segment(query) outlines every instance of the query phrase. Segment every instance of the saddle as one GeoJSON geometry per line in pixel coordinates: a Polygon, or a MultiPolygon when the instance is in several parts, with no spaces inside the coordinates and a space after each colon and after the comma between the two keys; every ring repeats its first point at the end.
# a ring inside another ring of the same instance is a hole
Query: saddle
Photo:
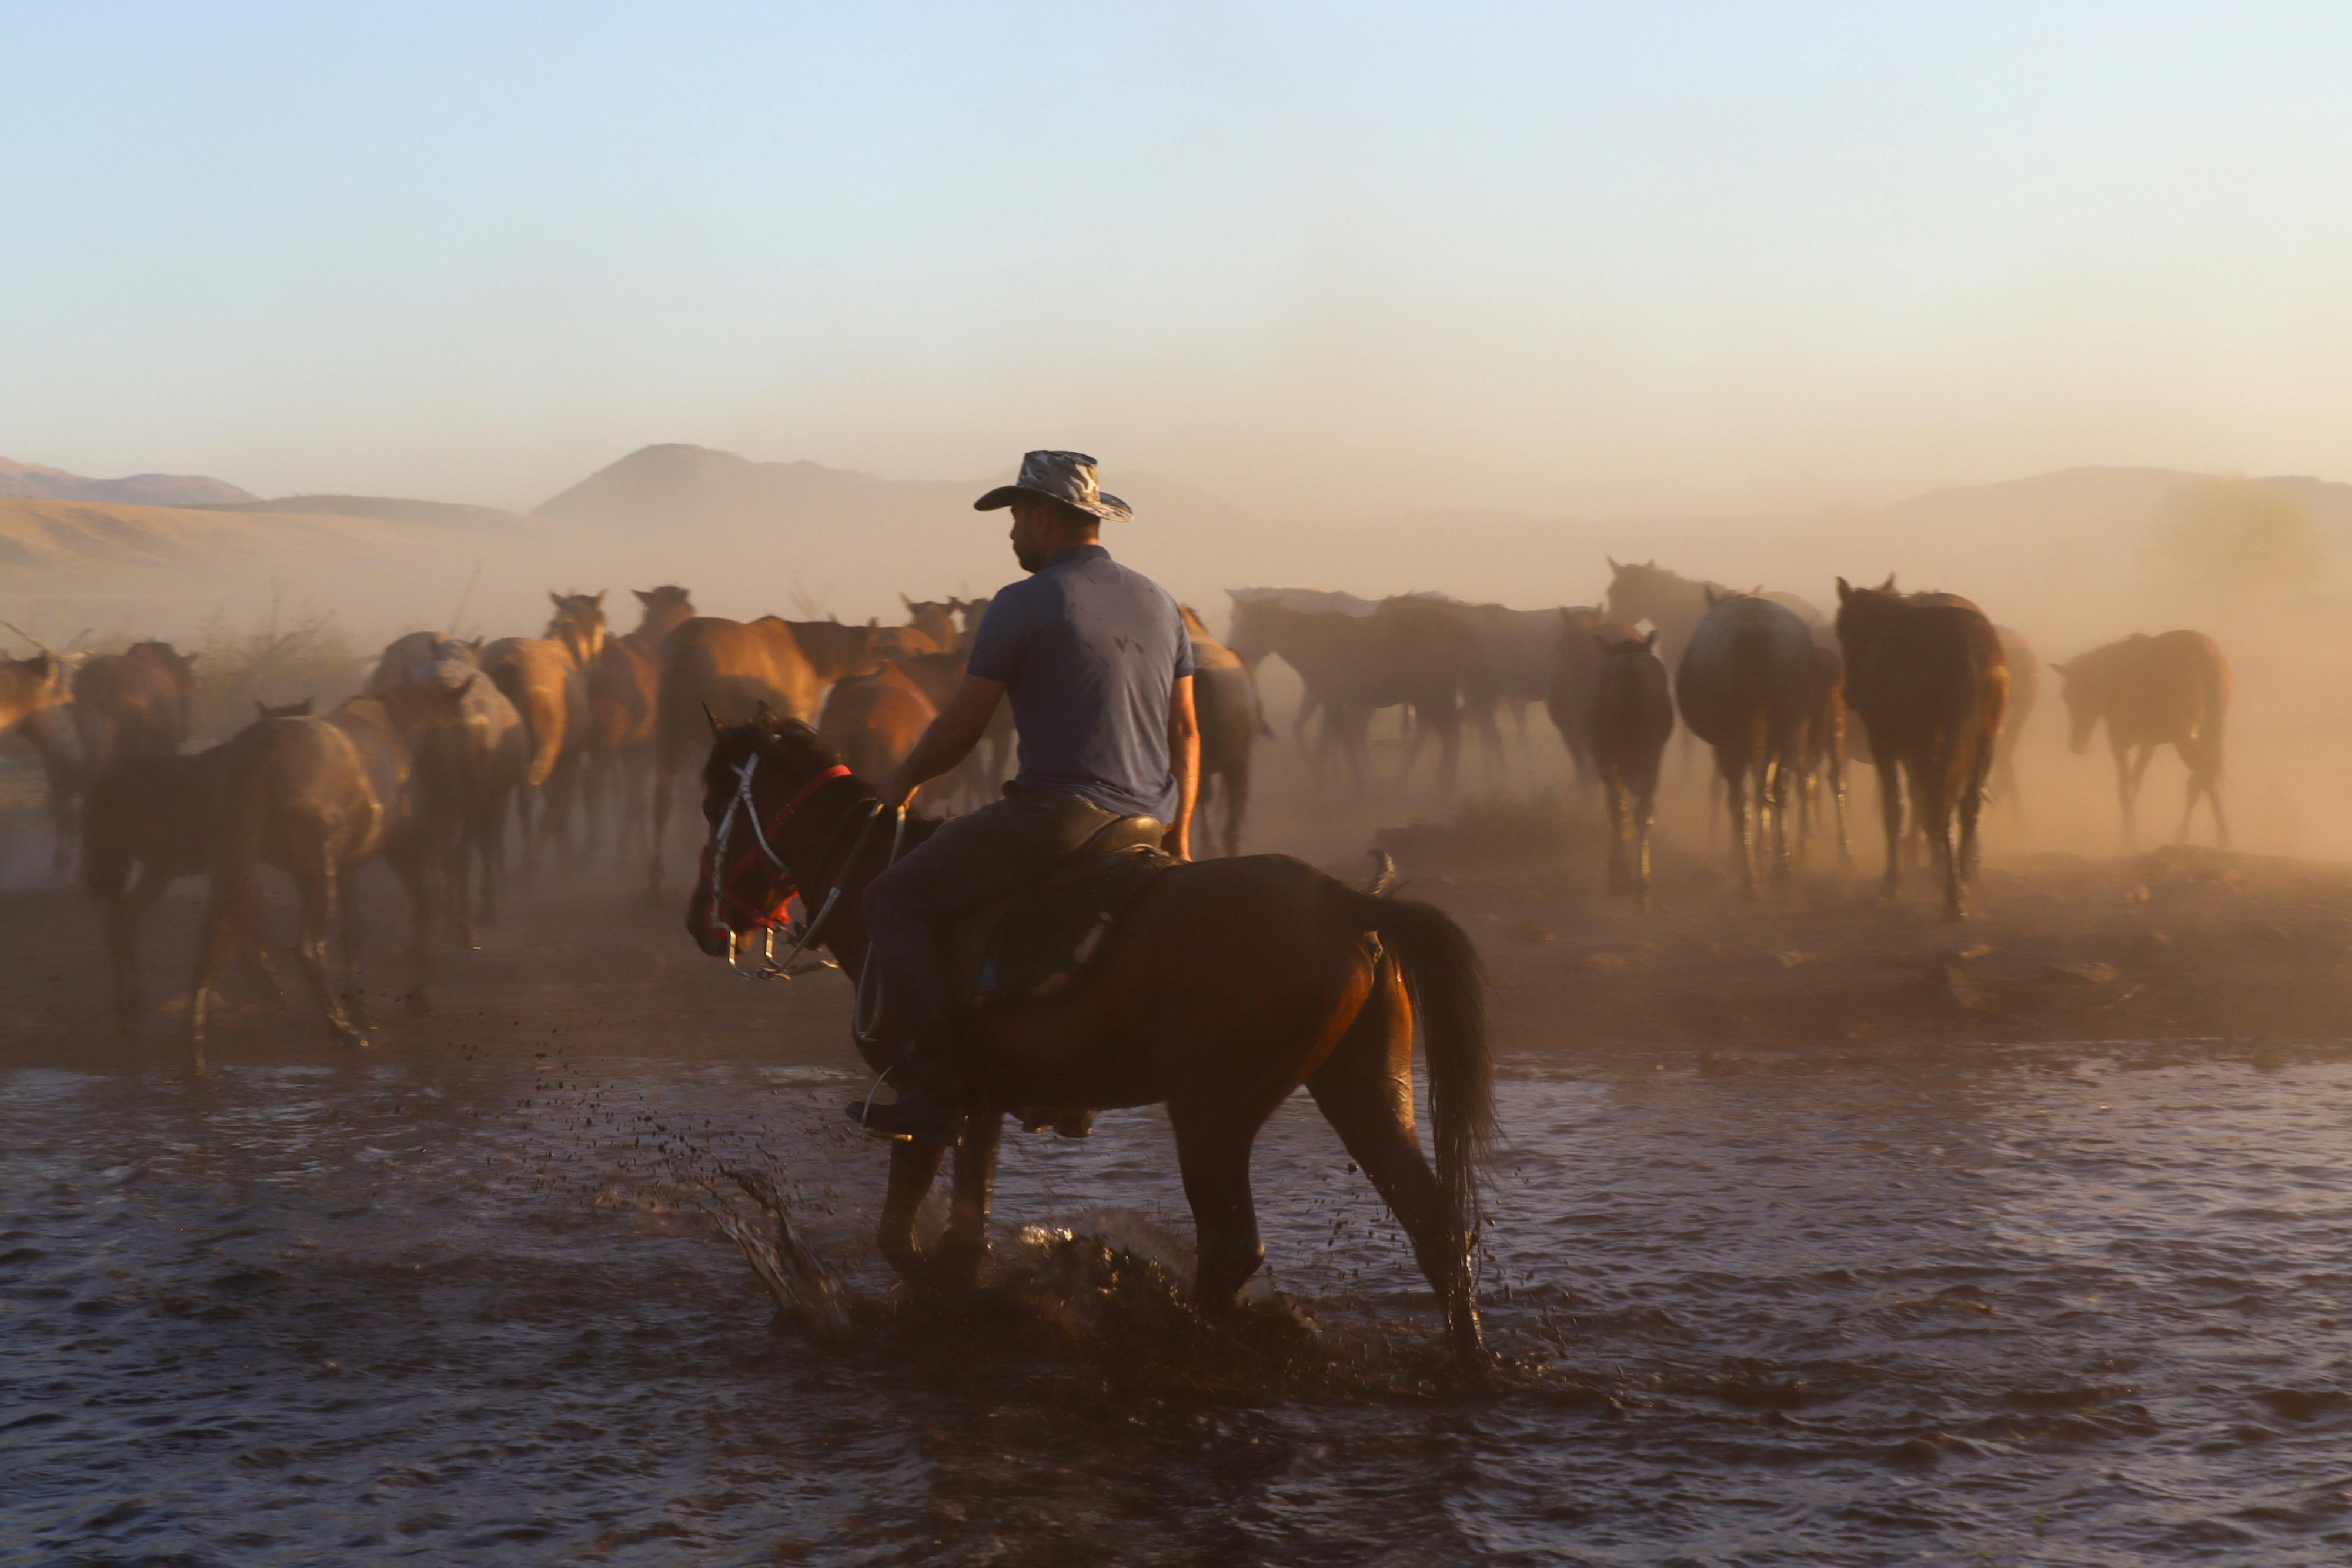
{"type": "Polygon", "coordinates": [[[1093,958],[1127,905],[1158,873],[1175,862],[1160,847],[1167,828],[1154,818],[1120,817],[1100,829],[1030,888],[987,904],[950,923],[942,938],[942,955],[950,993],[969,1008],[985,1008],[1047,998],[1067,990],[1093,958]]]}

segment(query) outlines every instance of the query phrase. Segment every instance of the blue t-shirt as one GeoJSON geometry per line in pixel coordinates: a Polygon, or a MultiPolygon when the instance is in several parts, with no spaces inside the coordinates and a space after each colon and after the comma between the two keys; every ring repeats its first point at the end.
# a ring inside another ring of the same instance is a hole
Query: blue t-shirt
{"type": "Polygon", "coordinates": [[[1077,794],[1118,814],[1169,818],[1178,802],[1166,732],[1172,685],[1196,669],[1189,636],[1175,600],[1151,580],[1117,563],[1101,545],[1083,545],[1064,550],[1033,576],[1000,590],[988,603],[969,656],[969,673],[1005,684],[1019,735],[1019,785],[1077,794]]]}

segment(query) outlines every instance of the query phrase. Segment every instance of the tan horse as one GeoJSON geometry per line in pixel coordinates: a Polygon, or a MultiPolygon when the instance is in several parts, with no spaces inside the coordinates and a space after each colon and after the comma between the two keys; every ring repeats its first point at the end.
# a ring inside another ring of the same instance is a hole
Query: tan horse
{"type": "Polygon", "coordinates": [[[844,678],[831,688],[816,727],[818,732],[862,778],[882,779],[908,755],[938,712],[934,703],[901,666],[887,661],[877,672],[844,678]]]}
{"type": "Polygon", "coordinates": [[[364,1010],[357,987],[362,925],[348,879],[360,865],[382,857],[405,883],[412,908],[414,982],[405,1000],[412,1012],[425,1011],[435,885],[431,852],[436,837],[415,783],[415,752],[429,732],[457,721],[462,692],[421,683],[402,683],[380,696],[356,696],[325,717],[268,718],[250,726],[222,748],[209,860],[211,882],[189,1006],[189,1045],[193,1070],[203,1071],[210,1014],[221,971],[239,944],[260,927],[258,871],[266,862],[289,873],[301,894],[299,959],[306,979],[334,1036],[346,1045],[363,1045],[364,1010]],[[327,969],[327,931],[341,914],[345,965],[358,1021],[339,998],[327,969]]]}
{"type": "MultiPolygon", "coordinates": [[[[1492,1132],[1492,1067],[1478,956],[1463,929],[1437,908],[1361,894],[1294,858],[1263,855],[1169,866],[1137,894],[1076,982],[1050,998],[986,1008],[972,1014],[970,1059],[976,1092],[957,1148],[950,1224],[933,1252],[918,1249],[914,1222],[945,1155],[938,1145],[905,1140],[894,1145],[878,1238],[882,1255],[909,1279],[968,1279],[983,1257],[997,1150],[1006,1108],[1031,1104],[1090,1109],[1165,1103],[1197,1235],[1194,1299],[1203,1311],[1224,1312],[1265,1259],[1251,1186],[1252,1145],[1269,1114],[1303,1084],[1406,1232],[1464,1360],[1484,1362],[1470,1250],[1479,1224],[1478,1162],[1492,1132]],[[1417,1022],[1427,1061],[1436,1171],[1416,1140],[1412,1063],[1417,1022]]],[[[883,856],[835,852],[880,802],[805,724],[718,726],[704,772],[703,813],[713,841],[686,924],[704,952],[728,956],[736,944],[713,920],[713,878],[758,907],[774,908],[787,882],[813,894],[833,877],[842,896],[821,941],[847,974],[859,973],[866,953],[862,897],[883,856]],[[737,815],[739,796],[762,834],[719,831],[737,815]]],[[[937,825],[918,819],[908,825],[918,840],[937,825]]]]}
{"type": "Polygon", "coordinates": [[[1210,634],[1204,622],[1190,605],[1180,607],[1191,637],[1195,664],[1194,695],[1200,737],[1199,852],[1238,856],[1250,798],[1253,758],[1255,742],[1267,732],[1253,673],[1239,656],[1210,634]],[[1216,808],[1222,805],[1222,836],[1217,832],[1216,808]]]}
{"type": "Polygon", "coordinates": [[[671,632],[697,613],[686,588],[665,584],[651,591],[631,591],[641,605],[641,622],[631,632],[611,637],[588,671],[589,727],[583,782],[589,850],[596,849],[604,800],[617,792],[618,852],[626,857],[630,837],[643,829],[647,810],[657,699],[660,651],[671,632]]]}
{"type": "Polygon", "coordinates": [[[569,819],[581,768],[589,745],[588,673],[608,642],[604,594],[559,594],[549,592],[554,613],[542,638],[506,638],[491,643],[480,652],[481,667],[522,716],[531,737],[532,756],[519,815],[523,827],[525,866],[535,867],[543,842],[551,834],[560,847],[569,842],[569,819]]]}
{"type": "Polygon", "coordinates": [[[31,748],[42,763],[46,782],[46,809],[54,831],[53,869],[61,875],[68,868],[76,839],[78,801],[84,777],[79,737],[74,723],[70,679],[71,659],[28,637],[39,651],[29,658],[0,658],[0,739],[16,737],[31,748]]]}
{"type": "Polygon", "coordinates": [[[677,776],[690,759],[699,760],[709,737],[706,709],[730,722],[748,722],[762,702],[782,716],[809,723],[817,716],[826,683],[790,622],[770,615],[750,622],[698,615],[678,625],[663,645],[656,706],[652,817],[648,858],[648,894],[657,901],[662,897],[663,855],[677,776]]]}
{"type": "Polygon", "coordinates": [[[2185,840],[2200,797],[2208,801],[2220,844],[2226,849],[2230,838],[2220,792],[2226,715],[2231,693],[2231,672],[2214,640],[2198,632],[2177,630],[2152,636],[2141,632],[2052,666],[2063,679],[2062,698],[2069,713],[2071,746],[2083,753],[2096,725],[2105,720],[2116,768],[2124,842],[2137,847],[2137,799],[2146,771],[2157,749],[2171,744],[2187,766],[2189,775],[2179,836],[2185,840]]]}

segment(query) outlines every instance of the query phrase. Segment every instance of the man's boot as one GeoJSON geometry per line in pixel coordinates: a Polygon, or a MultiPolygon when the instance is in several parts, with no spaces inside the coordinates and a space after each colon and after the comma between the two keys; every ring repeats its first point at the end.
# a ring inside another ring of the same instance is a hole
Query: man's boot
{"type": "Polygon", "coordinates": [[[902,1053],[900,1062],[886,1076],[897,1092],[896,1101],[885,1103],[870,1098],[846,1106],[847,1117],[868,1132],[943,1145],[952,1145],[960,1136],[963,1096],[951,1053],[918,1040],[902,1053]]]}

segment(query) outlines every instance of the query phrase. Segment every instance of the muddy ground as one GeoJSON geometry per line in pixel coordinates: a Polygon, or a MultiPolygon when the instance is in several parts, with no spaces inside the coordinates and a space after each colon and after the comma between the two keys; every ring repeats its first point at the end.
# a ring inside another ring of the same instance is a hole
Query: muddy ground
{"type": "MultiPolygon", "coordinates": [[[[2067,1039],[2207,1042],[2210,1049],[2294,1054],[2352,1035],[2352,865],[2176,848],[2104,859],[2048,852],[1990,857],[1974,918],[1945,925],[1923,876],[1890,904],[1875,897],[1876,846],[1860,845],[1850,874],[1815,868],[1789,894],[1741,899],[1719,848],[1669,840],[1659,855],[1655,913],[1643,917],[1601,892],[1599,825],[1571,806],[1475,806],[1405,826],[1381,826],[1380,807],[1269,827],[1259,842],[1300,852],[1339,875],[1360,880],[1375,840],[1394,851],[1406,895],[1438,903],[1471,929],[1492,971],[1496,1043],[1502,1052],[1649,1050],[1691,1053],[1734,1069],[1743,1051],[2067,1039]]],[[[653,907],[616,868],[591,873],[575,867],[520,899],[477,952],[440,940],[430,1015],[408,1016],[403,896],[380,869],[362,876],[371,932],[364,994],[379,1051],[540,1051],[555,1041],[566,1054],[802,1060],[847,1066],[847,986],[829,971],[789,984],[749,984],[698,953],[681,933],[678,897],[653,907]]],[[[0,892],[0,1062],[115,1069],[173,1063],[203,883],[179,883],[150,919],[143,966],[152,1005],[138,1040],[121,1042],[111,1024],[97,915],[78,890],[49,883],[0,892]]],[[[215,1058],[226,1061],[331,1055],[308,999],[265,1007],[235,978],[215,1058]]],[[[279,942],[292,936],[292,902],[273,874],[270,921],[279,942]]],[[[5,831],[38,831],[12,812],[5,831]]],[[[278,960],[292,990],[291,954],[278,960]]]]}

